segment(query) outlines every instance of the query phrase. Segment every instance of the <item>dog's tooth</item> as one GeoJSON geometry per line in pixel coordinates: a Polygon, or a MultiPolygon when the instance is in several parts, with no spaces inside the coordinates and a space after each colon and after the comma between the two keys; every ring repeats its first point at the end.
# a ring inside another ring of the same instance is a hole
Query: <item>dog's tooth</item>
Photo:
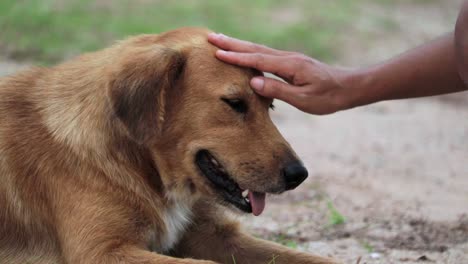
{"type": "Polygon", "coordinates": [[[248,190],[244,190],[242,193],[242,195],[245,199],[246,198],[248,194],[248,190]]]}

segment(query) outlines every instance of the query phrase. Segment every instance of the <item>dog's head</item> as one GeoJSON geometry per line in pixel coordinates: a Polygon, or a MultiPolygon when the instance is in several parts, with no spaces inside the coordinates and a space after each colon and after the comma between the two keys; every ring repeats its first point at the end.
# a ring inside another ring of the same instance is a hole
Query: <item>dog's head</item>
{"type": "Polygon", "coordinates": [[[109,85],[110,100],[113,110],[129,137],[148,148],[152,152],[164,185],[169,192],[189,192],[193,195],[202,195],[209,199],[215,199],[225,204],[232,205],[244,212],[252,212],[257,216],[263,211],[265,204],[265,193],[278,193],[295,188],[307,177],[307,171],[289,145],[280,134],[269,117],[269,111],[272,106],[272,100],[255,94],[249,86],[249,80],[260,73],[250,69],[240,68],[220,62],[214,56],[216,48],[207,43],[207,30],[192,28],[185,28],[159,35],[148,35],[135,38],[120,45],[120,61],[116,63],[109,85]]]}

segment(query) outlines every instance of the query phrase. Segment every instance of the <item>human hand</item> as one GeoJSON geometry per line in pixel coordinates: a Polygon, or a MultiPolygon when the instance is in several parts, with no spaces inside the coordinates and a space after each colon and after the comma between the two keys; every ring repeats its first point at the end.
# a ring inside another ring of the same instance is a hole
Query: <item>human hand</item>
{"type": "Polygon", "coordinates": [[[346,109],[351,107],[350,102],[350,97],[347,93],[347,89],[343,85],[349,76],[349,71],[333,67],[314,59],[299,53],[283,51],[225,36],[225,35],[212,33],[208,37],[209,42],[220,48],[216,53],[216,57],[221,60],[228,63],[240,66],[254,68],[260,71],[271,73],[281,78],[286,82],[266,77],[254,77],[250,82],[251,87],[259,94],[263,96],[280,99],[305,112],[313,114],[327,114],[346,109]]]}

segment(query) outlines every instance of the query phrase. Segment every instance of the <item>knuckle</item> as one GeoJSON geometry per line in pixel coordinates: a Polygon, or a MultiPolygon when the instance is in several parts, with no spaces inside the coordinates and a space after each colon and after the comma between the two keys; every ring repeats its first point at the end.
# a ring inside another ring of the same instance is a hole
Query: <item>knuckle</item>
{"type": "Polygon", "coordinates": [[[300,55],[291,55],[289,59],[292,65],[294,70],[296,71],[300,69],[302,65],[303,60],[302,59],[300,55]]]}
{"type": "Polygon", "coordinates": [[[291,73],[293,73],[291,77],[292,80],[296,80],[293,82],[297,83],[299,79],[303,79],[301,75],[305,75],[310,69],[310,66],[313,65],[313,60],[309,57],[305,55],[297,53],[297,54],[292,55],[289,57],[291,73]]]}
{"type": "Polygon", "coordinates": [[[308,83],[309,83],[310,75],[310,73],[306,71],[302,70],[303,71],[299,70],[294,76],[293,81],[295,84],[304,85],[308,83]]]}
{"type": "Polygon", "coordinates": [[[265,61],[265,56],[261,54],[255,54],[254,58],[255,60],[255,67],[258,68],[264,65],[265,61]]]}
{"type": "Polygon", "coordinates": [[[248,42],[248,46],[250,50],[251,51],[256,52],[260,52],[266,49],[267,47],[263,45],[251,42],[248,42]]]}
{"type": "Polygon", "coordinates": [[[259,51],[261,49],[261,45],[250,42],[248,42],[248,46],[249,50],[254,51],[259,51]]]}
{"type": "Polygon", "coordinates": [[[303,54],[297,53],[293,55],[292,56],[292,60],[299,66],[304,66],[314,61],[309,57],[303,54]]]}
{"type": "Polygon", "coordinates": [[[304,67],[311,64],[313,62],[311,58],[305,55],[300,55],[299,58],[299,64],[303,67],[304,67]]]}

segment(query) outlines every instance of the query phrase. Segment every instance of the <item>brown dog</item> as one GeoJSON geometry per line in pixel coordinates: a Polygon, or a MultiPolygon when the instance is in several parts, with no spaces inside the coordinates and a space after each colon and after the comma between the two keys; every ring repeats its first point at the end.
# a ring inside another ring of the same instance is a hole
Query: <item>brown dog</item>
{"type": "Polygon", "coordinates": [[[203,29],[186,28],[159,35],[144,35],[129,39],[102,51],[85,55],[56,67],[32,69],[0,80],[0,263],[145,263],[149,264],[230,263],[267,263],[275,257],[275,263],[332,263],[331,260],[294,251],[281,246],[254,238],[240,231],[236,223],[224,215],[223,205],[257,215],[263,211],[266,193],[279,193],[296,187],[306,178],[307,172],[269,118],[268,109],[272,101],[254,94],[247,84],[255,72],[225,64],[214,59],[215,48],[206,42],[208,31],[203,29]]]}

